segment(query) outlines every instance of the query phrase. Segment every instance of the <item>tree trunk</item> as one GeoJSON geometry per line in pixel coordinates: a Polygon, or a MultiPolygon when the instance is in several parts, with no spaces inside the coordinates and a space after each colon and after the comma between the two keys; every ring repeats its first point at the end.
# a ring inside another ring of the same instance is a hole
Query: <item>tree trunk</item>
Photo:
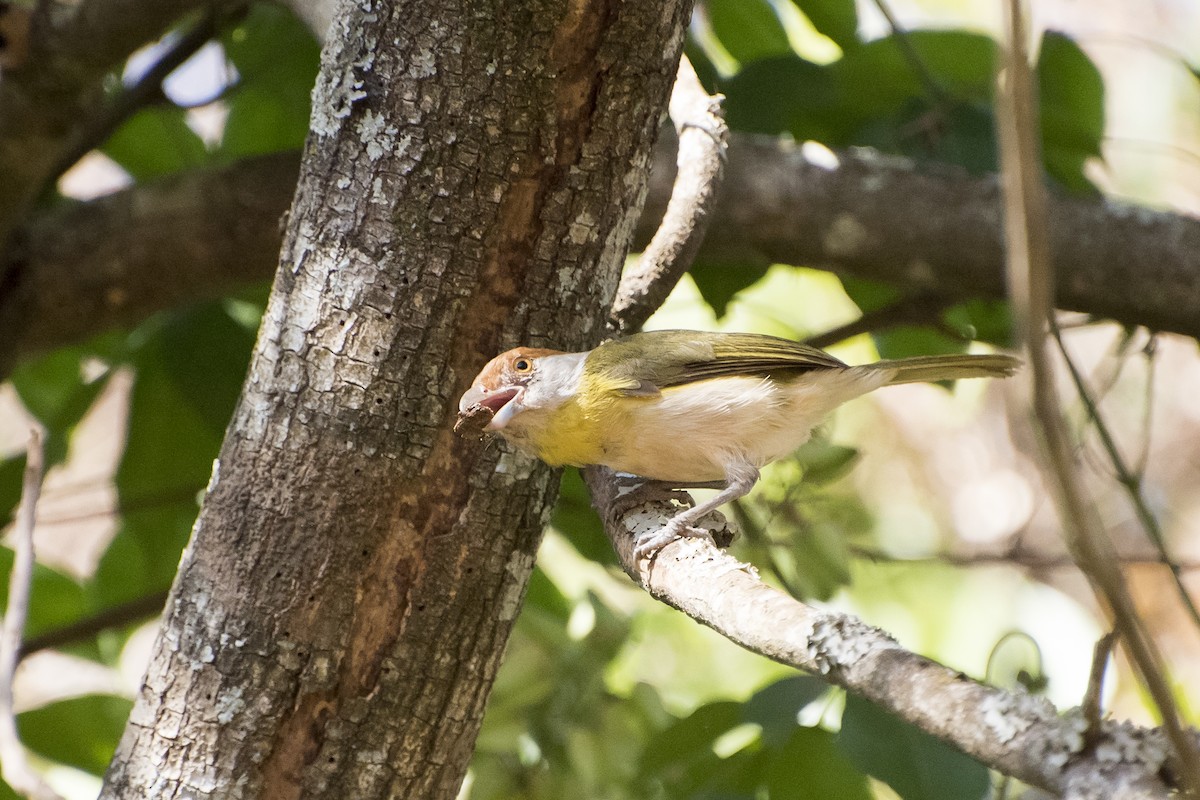
{"type": "Polygon", "coordinates": [[[466,769],[490,687],[524,591],[547,512],[557,491],[557,474],[524,457],[457,438],[450,432],[457,398],[486,359],[518,341],[570,349],[596,344],[644,192],[650,150],[675,70],[689,3],[550,0],[483,4],[417,0],[400,9],[367,0],[343,6],[330,31],[314,97],[312,126],[279,269],[250,371],[177,578],[147,677],[109,772],[102,797],[453,798],[466,769]]]}

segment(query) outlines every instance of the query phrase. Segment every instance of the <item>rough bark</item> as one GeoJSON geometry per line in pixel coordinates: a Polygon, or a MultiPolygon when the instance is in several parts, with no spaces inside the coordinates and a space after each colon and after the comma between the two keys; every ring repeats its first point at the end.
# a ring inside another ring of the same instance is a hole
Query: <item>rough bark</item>
{"type": "Polygon", "coordinates": [[[517,341],[587,348],[598,339],[642,197],[652,142],[677,62],[688,5],[546,0],[478,5],[419,0],[398,9],[372,2],[343,5],[329,36],[314,99],[312,126],[278,272],[252,365],[171,596],[150,668],[105,784],[104,798],[241,797],[454,797],[466,768],[489,689],[525,586],[558,476],[533,461],[456,438],[451,431],[455,400],[487,357],[517,341]]]}
{"type": "MultiPolygon", "coordinates": [[[[281,232],[278,221],[291,197],[287,182],[295,176],[297,154],[281,154],[137,188],[45,216],[27,230],[24,247],[13,255],[27,265],[22,278],[0,296],[0,376],[19,359],[66,344],[115,324],[130,324],[171,305],[269,278],[281,232]],[[208,226],[236,219],[229,248],[208,226]],[[141,246],[148,231],[154,233],[156,248],[141,246]],[[241,257],[225,257],[234,248],[241,257]]],[[[837,167],[816,165],[788,144],[751,136],[732,136],[726,178],[699,259],[727,264],[729,269],[772,262],[825,266],[837,272],[873,278],[926,294],[932,285],[952,296],[1001,297],[1004,284],[998,197],[994,178],[973,178],[956,170],[918,172],[910,163],[857,151],[839,154],[837,167]],[[860,245],[847,251],[838,237],[849,229],[861,232],[860,245]]],[[[1051,218],[1056,231],[1059,306],[1158,330],[1200,337],[1200,219],[1105,201],[1051,196],[1051,218]]],[[[674,149],[658,147],[648,199],[635,239],[646,242],[663,214],[673,177],[674,149]]]]}

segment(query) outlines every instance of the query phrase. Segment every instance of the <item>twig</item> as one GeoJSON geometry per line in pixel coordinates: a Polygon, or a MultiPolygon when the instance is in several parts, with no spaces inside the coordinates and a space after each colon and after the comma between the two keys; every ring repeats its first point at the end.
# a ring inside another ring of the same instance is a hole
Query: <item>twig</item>
{"type": "Polygon", "coordinates": [[[1160,524],[1143,496],[1141,475],[1130,470],[1119,450],[1082,375],[1073,361],[1057,328],[1052,325],[1051,332],[1081,400],[1115,472],[1117,481],[1124,489],[1147,536],[1161,556],[1162,563],[1167,566],[1173,577],[1177,592],[1194,623],[1200,628],[1200,613],[1182,581],[1181,566],[1171,557],[1160,524]]]}
{"type": "Polygon", "coordinates": [[[1049,471],[1058,496],[1061,520],[1068,537],[1068,546],[1121,637],[1163,719],[1163,727],[1175,751],[1181,789],[1193,795],[1200,787],[1200,759],[1193,736],[1183,727],[1155,645],[1142,626],[1124,578],[1113,557],[1113,545],[1095,517],[1093,508],[1078,483],[1070,445],[1064,429],[1043,331],[1051,315],[1052,286],[1049,239],[1045,224],[1046,202],[1037,137],[1031,71],[1026,52],[1025,30],[1019,0],[1004,3],[1006,19],[1006,44],[998,83],[997,112],[1010,282],[1018,331],[1027,345],[1033,383],[1033,410],[1049,471]]]}
{"type": "Polygon", "coordinates": [[[62,646],[90,638],[103,631],[146,619],[160,612],[167,599],[168,591],[164,590],[147,595],[102,611],[24,641],[20,648],[18,660],[22,660],[33,653],[46,649],[62,646]]]}
{"type": "Polygon", "coordinates": [[[1085,735],[1085,740],[1091,742],[1100,730],[1103,716],[1102,699],[1104,677],[1115,646],[1117,635],[1116,631],[1110,631],[1100,638],[1094,646],[1093,658],[1087,686],[1081,706],[1083,714],[1088,726],[1085,735]]]}
{"type": "Polygon", "coordinates": [[[686,56],[682,56],[669,105],[669,113],[678,133],[677,171],[670,199],[661,224],[635,266],[623,277],[610,314],[610,327],[619,332],[635,332],[662,303],[691,264],[702,242],[724,171],[728,134],[720,106],[722,97],[708,96],[686,56]]]}
{"type": "Polygon", "coordinates": [[[935,315],[949,305],[951,301],[943,296],[926,293],[920,293],[902,298],[892,303],[864,313],[858,318],[838,327],[806,339],[803,343],[820,348],[825,348],[860,334],[875,332],[909,324],[928,321],[931,315],[935,315]]]}
{"type": "Polygon", "coordinates": [[[18,793],[37,800],[62,800],[30,766],[26,752],[17,731],[13,700],[13,682],[28,609],[34,563],[33,534],[36,507],[43,477],[44,459],[42,433],[34,429],[28,445],[20,508],[15,529],[15,552],[8,590],[8,601],[0,636],[0,768],[4,781],[18,793]]]}
{"type": "MultiPolygon", "coordinates": [[[[957,566],[967,567],[1006,564],[1033,570],[1059,569],[1078,566],[1076,560],[1068,554],[1040,553],[1028,552],[1017,546],[997,551],[968,552],[964,553],[944,552],[915,557],[895,557],[875,549],[851,544],[849,550],[854,556],[878,563],[913,564],[928,563],[941,563],[957,566]]],[[[1125,565],[1159,565],[1164,563],[1160,555],[1144,556],[1130,554],[1117,556],[1118,563],[1125,565]]],[[[1200,561],[1178,562],[1178,566],[1185,572],[1200,570],[1200,561]]]]}
{"type": "Polygon", "coordinates": [[[874,0],[876,6],[887,22],[902,55],[907,61],[933,103],[938,106],[945,106],[950,104],[951,99],[948,94],[938,82],[923,61],[908,37],[907,31],[898,21],[887,4],[885,0],[874,0]]]}
{"type": "MultiPolygon", "coordinates": [[[[820,610],[797,601],[761,582],[753,568],[741,563],[706,540],[690,538],[669,543],[651,560],[636,560],[632,548],[637,534],[661,527],[676,510],[669,502],[649,502],[618,519],[616,510],[617,484],[612,472],[592,466],[582,472],[623,569],[650,594],[746,648],[781,663],[805,670],[871,701],[991,767],[1049,792],[1060,793],[1080,777],[1102,772],[1116,785],[1136,784],[1144,792],[1138,798],[1168,798],[1169,791],[1159,775],[1164,750],[1162,732],[1103,721],[1099,744],[1106,744],[1104,763],[1082,748],[1076,714],[1060,715],[1047,700],[1022,692],[1011,692],[985,685],[901,647],[885,633],[847,615],[820,610]]],[[[1116,791],[1105,796],[1113,800],[1133,796],[1116,791]]]]}

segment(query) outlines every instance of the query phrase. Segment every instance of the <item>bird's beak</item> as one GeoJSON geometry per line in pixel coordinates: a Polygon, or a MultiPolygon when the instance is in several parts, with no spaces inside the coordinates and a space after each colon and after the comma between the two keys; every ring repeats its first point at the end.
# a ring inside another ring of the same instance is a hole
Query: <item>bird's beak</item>
{"type": "Polygon", "coordinates": [[[493,411],[493,417],[483,430],[496,431],[504,428],[521,408],[520,400],[525,390],[520,386],[504,386],[494,390],[475,384],[460,399],[459,408],[461,413],[474,406],[481,406],[493,411]]]}

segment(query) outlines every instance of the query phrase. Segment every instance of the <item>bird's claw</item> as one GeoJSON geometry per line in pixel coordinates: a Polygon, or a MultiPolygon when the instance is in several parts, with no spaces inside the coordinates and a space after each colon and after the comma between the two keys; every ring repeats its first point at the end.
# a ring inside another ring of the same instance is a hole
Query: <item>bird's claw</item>
{"type": "Polygon", "coordinates": [[[706,539],[711,543],[716,544],[710,531],[706,529],[684,524],[675,524],[676,520],[672,520],[662,527],[654,530],[647,531],[636,538],[634,549],[634,554],[636,558],[640,559],[653,557],[665,546],[679,539],[690,538],[706,539]]]}
{"type": "Polygon", "coordinates": [[[620,519],[639,507],[651,502],[678,503],[687,508],[694,507],[695,503],[691,495],[681,489],[651,481],[639,481],[631,489],[617,496],[613,501],[610,508],[610,512],[615,518],[620,519]]]}

